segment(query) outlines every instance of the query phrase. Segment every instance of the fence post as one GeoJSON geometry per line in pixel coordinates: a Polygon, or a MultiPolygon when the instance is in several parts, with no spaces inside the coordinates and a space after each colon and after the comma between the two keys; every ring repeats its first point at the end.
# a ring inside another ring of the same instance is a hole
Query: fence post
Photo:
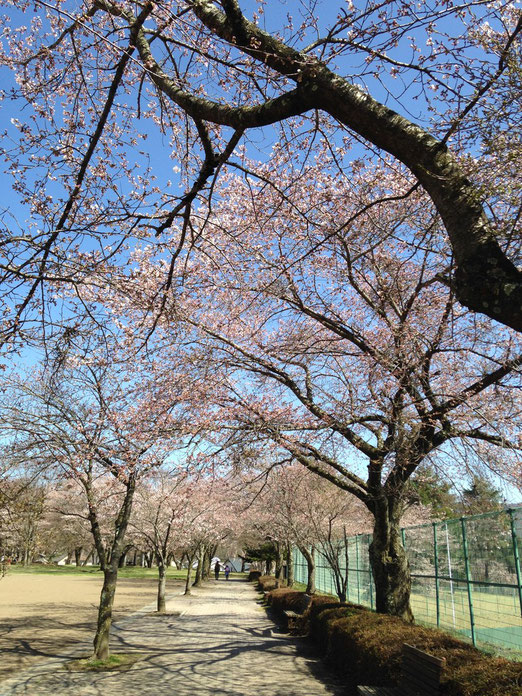
{"type": "Polygon", "coordinates": [[[435,568],[435,580],[436,602],[436,614],[437,626],[440,627],[440,607],[439,584],[439,574],[438,551],[437,526],[436,522],[433,523],[434,560],[435,568]]]}
{"type": "Polygon", "coordinates": [[[369,579],[370,601],[370,607],[373,611],[374,607],[373,588],[373,570],[371,566],[371,564],[369,564],[369,579]]]}
{"type": "Polygon", "coordinates": [[[349,602],[351,601],[350,596],[351,585],[353,584],[353,567],[351,564],[350,551],[351,549],[352,537],[349,537],[347,544],[347,560],[348,566],[347,570],[348,574],[347,593],[347,601],[349,602]]]}
{"type": "Polygon", "coordinates": [[[520,562],[520,558],[518,548],[517,534],[515,525],[514,514],[514,509],[509,509],[508,511],[510,518],[512,541],[513,547],[514,561],[517,579],[518,587],[518,592],[521,616],[522,616],[522,578],[520,562]]]}
{"type": "Polygon", "coordinates": [[[475,647],[476,644],[475,627],[472,591],[469,564],[469,562],[466,525],[464,516],[461,519],[463,546],[465,568],[468,597],[470,621],[471,635],[472,642],[475,647]]]}
{"type": "Polygon", "coordinates": [[[361,604],[361,595],[360,588],[361,582],[359,566],[359,534],[357,534],[355,538],[355,571],[357,575],[357,604],[361,604]]]}

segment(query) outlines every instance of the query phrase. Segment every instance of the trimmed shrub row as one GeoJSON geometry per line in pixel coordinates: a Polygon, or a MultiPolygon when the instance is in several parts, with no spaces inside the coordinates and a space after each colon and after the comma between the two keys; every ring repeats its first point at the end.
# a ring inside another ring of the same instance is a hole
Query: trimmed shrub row
{"type": "Polygon", "coordinates": [[[264,592],[270,592],[276,589],[280,586],[280,582],[274,576],[266,575],[261,575],[257,581],[259,589],[264,592]]]}
{"type": "MultiPolygon", "coordinates": [[[[439,630],[405,623],[401,619],[372,612],[365,608],[354,604],[340,604],[332,597],[313,595],[312,600],[305,612],[299,630],[308,632],[331,666],[342,673],[346,680],[354,689],[357,684],[387,685],[397,685],[400,676],[402,644],[406,642],[437,657],[447,659],[441,683],[441,696],[522,696],[522,663],[486,655],[470,645],[439,630]]],[[[292,610],[300,614],[304,605],[304,593],[285,588],[270,591],[269,601],[274,611],[281,614],[285,610],[292,610]]]]}
{"type": "Polygon", "coordinates": [[[339,601],[332,597],[323,595],[307,595],[303,592],[284,587],[270,591],[268,598],[268,602],[274,611],[282,617],[285,610],[293,611],[298,614],[302,614],[302,618],[296,623],[296,631],[301,634],[309,633],[309,623],[313,612],[326,605],[330,605],[334,602],[337,607],[339,601]]]}

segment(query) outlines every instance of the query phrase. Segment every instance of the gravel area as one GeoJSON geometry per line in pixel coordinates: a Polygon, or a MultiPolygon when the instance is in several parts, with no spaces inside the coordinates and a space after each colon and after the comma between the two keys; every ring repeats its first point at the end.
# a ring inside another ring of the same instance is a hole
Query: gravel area
{"type": "MultiPolygon", "coordinates": [[[[0,682],[27,667],[49,657],[66,657],[80,645],[92,642],[96,625],[97,611],[102,583],[102,574],[84,575],[19,574],[12,573],[0,579],[0,682]]],[[[116,621],[153,602],[157,592],[157,582],[153,579],[131,579],[119,578],[114,609],[114,617],[116,621]]],[[[182,583],[178,581],[177,586],[181,587],[182,583]]]]}
{"type": "MultiPolygon", "coordinates": [[[[239,579],[210,581],[187,597],[177,594],[171,595],[167,603],[167,615],[156,615],[153,604],[115,624],[112,636],[112,652],[140,651],[145,656],[129,670],[97,673],[68,672],[63,669],[63,662],[74,655],[62,655],[43,661],[0,684],[0,696],[66,696],[107,696],[138,693],[142,696],[212,696],[224,694],[231,696],[313,696],[342,695],[342,687],[328,676],[317,659],[306,652],[306,643],[278,634],[259,602],[259,596],[251,585],[239,579]]],[[[79,645],[75,654],[81,653],[79,645]]]]}

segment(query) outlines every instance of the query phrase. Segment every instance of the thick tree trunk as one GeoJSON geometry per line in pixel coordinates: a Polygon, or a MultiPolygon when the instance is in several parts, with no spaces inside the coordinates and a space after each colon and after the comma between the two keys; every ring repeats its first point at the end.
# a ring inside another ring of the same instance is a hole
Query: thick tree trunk
{"type": "Polygon", "coordinates": [[[210,546],[205,549],[204,563],[203,570],[203,580],[209,580],[211,573],[211,563],[212,559],[216,554],[218,546],[219,545],[215,544],[210,546]]]}
{"type": "Polygon", "coordinates": [[[82,547],[76,547],[74,550],[75,564],[77,567],[80,566],[81,561],[81,557],[82,547]]]}
{"type": "Polygon", "coordinates": [[[209,552],[208,548],[205,548],[203,553],[202,564],[201,576],[202,580],[206,580],[209,578],[210,570],[210,561],[209,552]]]}
{"type": "Polygon", "coordinates": [[[307,594],[313,594],[316,592],[315,575],[315,569],[314,548],[309,549],[305,547],[300,547],[300,550],[305,559],[307,563],[307,567],[308,575],[306,591],[307,594]]]}
{"type": "MultiPolygon", "coordinates": [[[[226,41],[233,42],[244,52],[298,83],[297,89],[256,108],[233,109],[228,105],[199,100],[181,89],[172,90],[172,81],[162,75],[159,67],[152,72],[153,79],[159,88],[181,107],[202,119],[236,128],[258,127],[279,121],[315,108],[324,110],[376,146],[389,152],[408,167],[431,197],[446,227],[452,248],[456,270],[452,280],[459,301],[474,311],[481,312],[517,330],[522,332],[522,273],[505,254],[497,242],[494,228],[486,216],[480,191],[467,178],[465,168],[445,145],[420,127],[374,99],[358,86],[336,74],[318,60],[305,66],[302,54],[241,17],[235,27],[225,13],[217,11],[213,3],[199,2],[193,4],[193,10],[203,23],[226,41]],[[238,40],[238,25],[242,36],[238,40]]],[[[143,61],[150,60],[150,50],[141,31],[137,45],[143,61]]]]}
{"type": "Polygon", "coordinates": [[[166,601],[165,597],[166,591],[166,567],[162,559],[158,559],[158,582],[157,605],[157,613],[166,613],[166,601]]]}
{"type": "Polygon", "coordinates": [[[117,580],[117,563],[116,567],[110,566],[104,571],[104,581],[101,593],[98,614],[97,630],[94,641],[94,658],[105,661],[109,656],[109,635],[112,619],[112,612],[117,580]]]}
{"type": "Polygon", "coordinates": [[[118,574],[119,561],[125,550],[124,540],[131,513],[136,481],[133,475],[129,475],[126,485],[126,493],[114,524],[115,533],[110,548],[110,562],[104,545],[99,523],[96,506],[92,497],[92,489],[89,485],[85,486],[89,504],[89,517],[96,550],[99,556],[101,568],[104,574],[104,580],[99,604],[97,629],[94,641],[94,652],[93,657],[99,660],[106,661],[109,657],[109,635],[112,619],[112,611],[118,574]]]}
{"type": "Polygon", "coordinates": [[[276,542],[276,554],[275,577],[281,583],[284,581],[283,556],[282,545],[278,542],[276,542]]]}
{"type": "Polygon", "coordinates": [[[408,560],[401,539],[400,530],[401,504],[395,500],[387,500],[383,497],[375,506],[373,539],[369,549],[370,562],[375,585],[376,601],[376,611],[397,616],[408,622],[413,622],[413,615],[410,604],[411,584],[411,578],[408,560]]]}
{"type": "Polygon", "coordinates": [[[190,585],[192,570],[193,557],[187,556],[188,560],[187,572],[185,588],[184,594],[186,595],[190,595],[191,594],[190,585]]]}
{"type": "Polygon", "coordinates": [[[199,548],[197,556],[197,564],[195,578],[193,585],[194,586],[199,588],[202,584],[203,558],[203,552],[201,548],[199,548]]]}

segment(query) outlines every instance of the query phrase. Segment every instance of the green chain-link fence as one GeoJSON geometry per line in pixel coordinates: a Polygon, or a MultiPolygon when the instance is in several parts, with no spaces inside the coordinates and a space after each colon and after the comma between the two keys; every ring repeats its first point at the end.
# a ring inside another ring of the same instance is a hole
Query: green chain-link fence
{"type": "MultiPolygon", "coordinates": [[[[417,622],[438,627],[467,638],[479,647],[492,649],[513,658],[522,658],[522,590],[520,549],[522,545],[522,507],[499,512],[450,520],[402,529],[402,537],[410,563],[412,579],[412,608],[417,622]]],[[[344,542],[340,570],[348,576],[347,600],[373,608],[375,603],[368,551],[372,535],[359,535],[347,539],[347,554],[344,542]]],[[[316,586],[321,591],[336,595],[333,571],[321,549],[315,549],[316,586]]],[[[304,584],[307,580],[307,564],[300,552],[294,549],[295,579],[304,584]]]]}

